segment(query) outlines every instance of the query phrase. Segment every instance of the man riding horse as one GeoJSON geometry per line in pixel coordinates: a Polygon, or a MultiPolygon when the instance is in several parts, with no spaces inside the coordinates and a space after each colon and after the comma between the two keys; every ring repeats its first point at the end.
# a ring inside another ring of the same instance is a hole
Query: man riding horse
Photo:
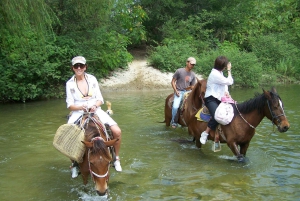
{"type": "Polygon", "coordinates": [[[174,99],[172,107],[172,115],[171,124],[173,128],[176,128],[178,124],[178,109],[183,98],[184,93],[191,90],[194,86],[196,83],[196,78],[195,74],[192,70],[196,63],[196,59],[193,57],[189,57],[186,62],[186,66],[184,68],[180,68],[177,70],[173,76],[171,83],[172,87],[174,90],[174,99]]]}

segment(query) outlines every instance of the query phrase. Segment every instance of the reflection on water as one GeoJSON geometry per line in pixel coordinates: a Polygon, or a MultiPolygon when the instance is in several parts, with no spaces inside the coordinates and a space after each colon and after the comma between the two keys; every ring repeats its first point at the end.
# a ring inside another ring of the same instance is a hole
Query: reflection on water
{"type": "MultiPolygon", "coordinates": [[[[237,163],[232,153],[226,145],[222,145],[222,151],[215,153],[211,151],[211,142],[207,143],[202,149],[197,149],[188,134],[186,128],[170,129],[158,121],[164,121],[164,100],[171,91],[103,92],[104,98],[112,102],[113,118],[117,121],[123,132],[121,155],[123,172],[119,173],[112,168],[109,185],[110,193],[108,200],[246,200],[281,200],[295,200],[299,199],[300,152],[298,127],[299,95],[297,91],[298,86],[277,86],[278,92],[283,100],[286,114],[291,124],[291,129],[285,133],[280,133],[274,130],[270,120],[264,119],[259,126],[247,152],[247,163],[237,163]]],[[[52,142],[56,129],[66,122],[66,115],[68,111],[64,100],[53,100],[19,104],[1,105],[0,164],[0,200],[106,200],[99,198],[94,191],[94,185],[90,179],[87,186],[83,186],[81,177],[71,179],[69,167],[71,161],[53,147],[52,142]]],[[[248,90],[231,89],[234,100],[241,102],[254,97],[254,92],[262,93],[262,89],[248,90]]]]}

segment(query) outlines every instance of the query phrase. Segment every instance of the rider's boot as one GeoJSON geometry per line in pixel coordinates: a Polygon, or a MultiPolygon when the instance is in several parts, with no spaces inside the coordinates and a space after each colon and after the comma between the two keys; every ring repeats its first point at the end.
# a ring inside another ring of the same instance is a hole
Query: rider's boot
{"type": "Polygon", "coordinates": [[[75,161],[73,161],[73,162],[70,168],[71,168],[71,175],[72,173],[71,177],[74,178],[78,177],[79,172],[78,169],[78,163],[75,161]]]}

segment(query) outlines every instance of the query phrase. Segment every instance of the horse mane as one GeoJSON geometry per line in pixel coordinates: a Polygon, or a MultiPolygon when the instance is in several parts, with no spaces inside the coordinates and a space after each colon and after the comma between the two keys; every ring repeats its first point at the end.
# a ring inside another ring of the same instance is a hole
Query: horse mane
{"type": "Polygon", "coordinates": [[[198,80],[197,82],[194,86],[191,92],[190,91],[190,96],[194,97],[199,87],[201,91],[201,84],[198,80]]]}
{"type": "MultiPolygon", "coordinates": [[[[265,93],[262,94],[257,93],[256,91],[255,96],[255,97],[237,105],[238,110],[242,113],[246,113],[244,114],[251,112],[256,109],[260,113],[264,112],[263,111],[263,109],[267,100],[266,94],[264,94],[267,93],[263,90],[265,93]]],[[[272,87],[270,91],[268,91],[270,97],[273,105],[274,104],[275,104],[276,99],[282,100],[281,99],[279,95],[278,95],[276,90],[275,87],[272,87]]]]}
{"type": "Polygon", "coordinates": [[[254,110],[258,110],[259,113],[262,113],[267,99],[266,98],[264,94],[261,94],[255,93],[255,97],[248,100],[242,103],[237,104],[237,107],[240,112],[246,114],[252,112],[254,110]]]}
{"type": "Polygon", "coordinates": [[[101,134],[98,129],[94,122],[90,121],[89,122],[85,127],[85,139],[86,141],[90,141],[95,137],[101,136],[101,134]]]}
{"type": "MultiPolygon", "coordinates": [[[[196,99],[200,101],[200,102],[201,107],[203,103],[202,102],[202,98],[205,98],[203,97],[201,98],[200,96],[202,96],[202,91],[201,91],[203,83],[204,84],[206,84],[206,80],[201,80],[197,79],[197,81],[192,90],[193,91],[191,91],[189,96],[193,98],[190,100],[194,101],[195,97],[196,96],[197,96],[196,99]]],[[[204,90],[203,94],[204,96],[205,91],[204,90]]],[[[205,86],[206,88],[206,85],[205,86]]]]}
{"type": "Polygon", "coordinates": [[[91,152],[89,152],[93,155],[101,155],[105,160],[110,161],[112,160],[112,158],[110,154],[106,145],[105,145],[103,140],[94,140],[93,143],[93,147],[91,148],[91,152]]]}

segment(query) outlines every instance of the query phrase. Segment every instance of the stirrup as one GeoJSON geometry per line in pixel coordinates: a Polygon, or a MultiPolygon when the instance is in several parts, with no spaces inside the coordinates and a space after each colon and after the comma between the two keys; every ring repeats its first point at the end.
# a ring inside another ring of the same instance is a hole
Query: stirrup
{"type": "Polygon", "coordinates": [[[216,142],[213,142],[212,146],[212,150],[215,152],[221,151],[221,146],[220,141],[216,142]]]}

